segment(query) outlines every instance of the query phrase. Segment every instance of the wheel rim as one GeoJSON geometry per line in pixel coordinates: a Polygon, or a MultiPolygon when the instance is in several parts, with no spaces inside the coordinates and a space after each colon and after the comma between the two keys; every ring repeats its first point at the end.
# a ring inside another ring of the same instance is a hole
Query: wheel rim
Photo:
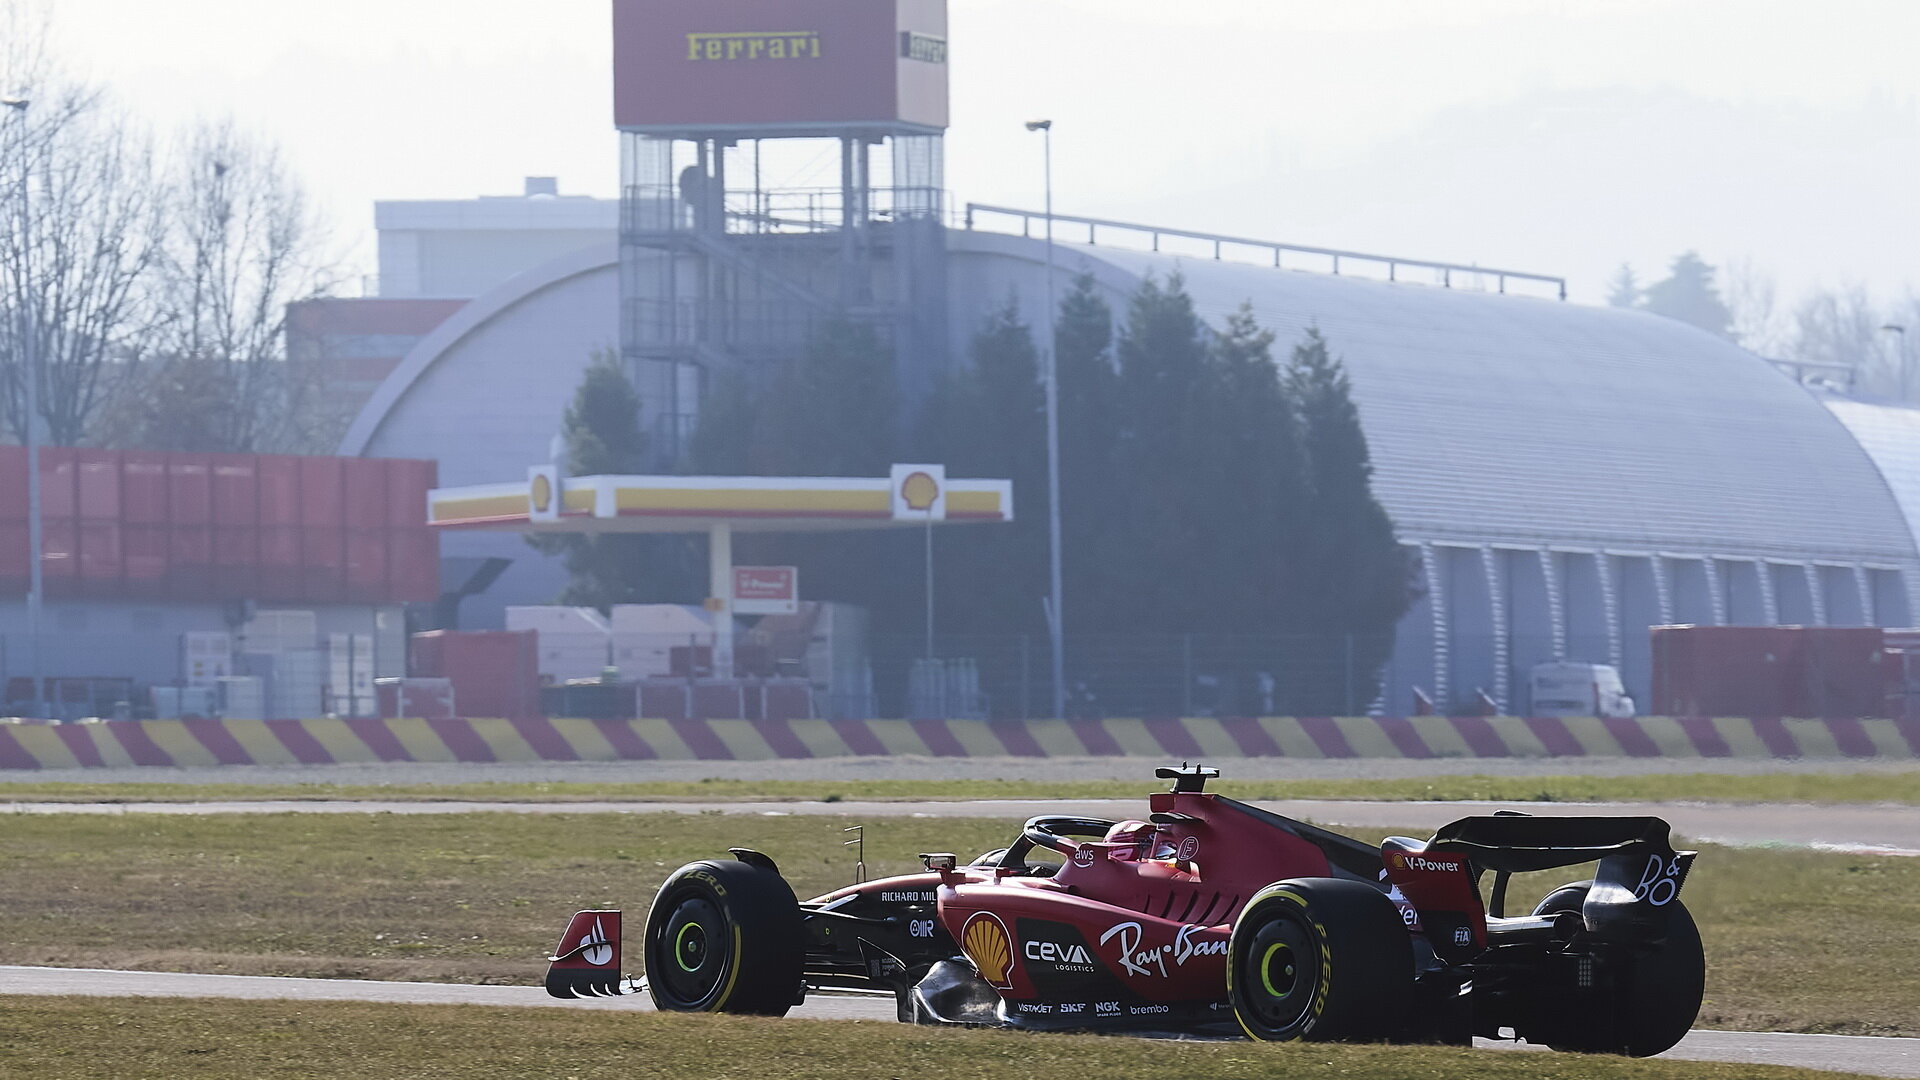
{"type": "Polygon", "coordinates": [[[671,909],[654,944],[657,956],[649,956],[649,972],[676,1003],[684,1007],[697,1007],[706,1003],[720,988],[730,965],[731,951],[726,919],[718,907],[704,895],[690,895],[678,901],[671,909]]]}
{"type": "Polygon", "coordinates": [[[674,959],[682,971],[690,973],[697,972],[706,955],[706,929],[698,922],[689,921],[683,924],[675,937],[673,947],[674,959]]]}
{"type": "Polygon", "coordinates": [[[1234,981],[1243,988],[1241,1003],[1249,1019],[1268,1032],[1282,1036],[1297,1028],[1307,1014],[1315,998],[1315,990],[1322,975],[1317,958],[1318,954],[1308,928],[1293,918],[1281,915],[1261,926],[1252,937],[1234,981]]]}
{"type": "Polygon", "coordinates": [[[1283,941],[1268,946],[1260,961],[1262,984],[1267,995],[1276,1000],[1283,1000],[1289,996],[1297,983],[1298,970],[1291,946],[1283,941]]]}

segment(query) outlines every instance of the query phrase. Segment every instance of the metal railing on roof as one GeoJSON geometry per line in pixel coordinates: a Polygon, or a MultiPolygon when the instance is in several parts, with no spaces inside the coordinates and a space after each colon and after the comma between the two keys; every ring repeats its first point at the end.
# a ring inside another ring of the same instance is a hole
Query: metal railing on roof
{"type": "MultiPolygon", "coordinates": [[[[1405,258],[1302,245],[1056,213],[1051,218],[1056,223],[1086,226],[1086,243],[1097,244],[1100,229],[1148,237],[1151,251],[1161,252],[1163,237],[1210,243],[1214,260],[1224,260],[1230,248],[1251,249],[1270,253],[1273,268],[1285,268],[1283,254],[1290,254],[1329,259],[1331,273],[1341,275],[1343,263],[1359,263],[1385,267],[1388,281],[1397,281],[1402,268],[1438,270],[1442,287],[1452,288],[1454,274],[1495,278],[1497,292],[1506,293],[1508,279],[1544,283],[1554,287],[1559,300],[1567,299],[1565,278],[1506,269],[1405,258]]],[[[1035,221],[1044,226],[1048,216],[1045,212],[968,202],[965,209],[964,228],[974,230],[978,215],[997,215],[1020,218],[1022,236],[1033,237],[1035,221]]]]}

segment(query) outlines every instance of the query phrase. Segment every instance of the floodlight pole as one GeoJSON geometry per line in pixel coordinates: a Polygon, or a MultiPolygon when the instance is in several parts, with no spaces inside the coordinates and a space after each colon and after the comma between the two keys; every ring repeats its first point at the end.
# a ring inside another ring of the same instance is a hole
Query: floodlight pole
{"type": "Polygon", "coordinates": [[[1048,613],[1052,669],[1053,717],[1065,717],[1064,647],[1059,450],[1059,397],[1057,363],[1057,344],[1051,170],[1051,119],[1026,122],[1027,131],[1041,131],[1043,138],[1044,199],[1046,258],[1046,339],[1044,377],[1048,482],[1049,544],[1049,602],[1048,613]]]}
{"type": "Polygon", "coordinates": [[[15,112],[19,137],[17,145],[20,169],[18,187],[21,236],[19,290],[20,361],[23,372],[25,421],[23,439],[27,452],[29,583],[26,605],[28,647],[26,667],[35,712],[41,712],[39,633],[43,595],[42,522],[38,400],[39,369],[33,321],[27,300],[30,285],[31,227],[27,126],[28,98],[0,99],[1,103],[15,112]]]}
{"type": "Polygon", "coordinates": [[[1894,357],[1898,370],[1901,404],[1907,404],[1911,401],[1910,366],[1904,345],[1906,329],[1905,325],[1889,323],[1879,327],[1881,332],[1892,336],[1894,357]]]}

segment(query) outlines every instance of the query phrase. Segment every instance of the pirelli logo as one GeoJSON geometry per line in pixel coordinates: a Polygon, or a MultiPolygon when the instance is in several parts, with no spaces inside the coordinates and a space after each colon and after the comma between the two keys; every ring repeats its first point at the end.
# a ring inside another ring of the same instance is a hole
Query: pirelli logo
{"type": "Polygon", "coordinates": [[[687,34],[688,61],[733,61],[817,59],[821,57],[820,33],[816,31],[790,31],[786,32],[693,32],[687,34]]]}

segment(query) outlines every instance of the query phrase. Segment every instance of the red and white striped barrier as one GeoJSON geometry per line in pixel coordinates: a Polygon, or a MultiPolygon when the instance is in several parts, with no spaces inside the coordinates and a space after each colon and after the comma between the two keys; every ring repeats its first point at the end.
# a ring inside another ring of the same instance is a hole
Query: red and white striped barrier
{"type": "Polygon", "coordinates": [[[1212,760],[1248,757],[1437,759],[1586,757],[1920,759],[1920,721],[1883,719],[1581,718],[1189,718],[990,722],[967,720],[364,719],[258,720],[189,719],[49,725],[0,723],[0,770],[115,767],[402,762],[504,762],[662,760],[757,760],[856,756],[1029,757],[1127,756],[1160,759],[1212,760]]]}

